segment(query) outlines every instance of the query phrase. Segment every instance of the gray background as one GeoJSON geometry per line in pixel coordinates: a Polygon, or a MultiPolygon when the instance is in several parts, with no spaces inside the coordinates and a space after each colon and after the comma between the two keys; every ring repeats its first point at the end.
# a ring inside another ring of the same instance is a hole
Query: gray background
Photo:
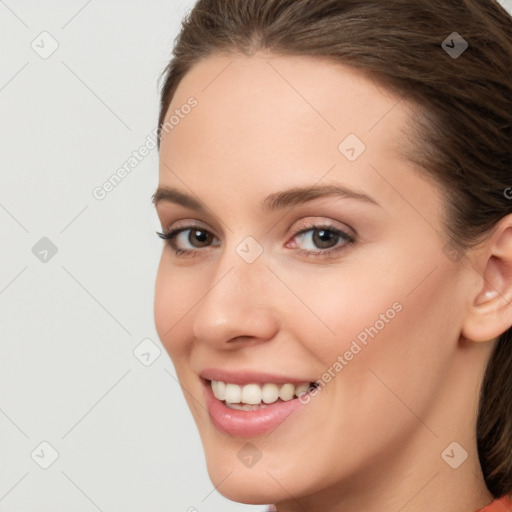
{"type": "MultiPolygon", "coordinates": [[[[101,201],[92,195],[147,139],[156,126],[158,111],[158,78],[168,59],[183,16],[193,4],[193,0],[113,1],[98,0],[46,1],[0,0],[0,238],[0,512],[186,511],[190,512],[260,510],[264,508],[231,503],[216,492],[208,477],[199,436],[177,382],[170,359],[158,339],[153,320],[154,281],[163,242],[154,233],[161,228],[149,198],[158,184],[158,154],[155,148],[101,201]]],[[[512,12],[512,0],[501,2],[512,12]]]]}

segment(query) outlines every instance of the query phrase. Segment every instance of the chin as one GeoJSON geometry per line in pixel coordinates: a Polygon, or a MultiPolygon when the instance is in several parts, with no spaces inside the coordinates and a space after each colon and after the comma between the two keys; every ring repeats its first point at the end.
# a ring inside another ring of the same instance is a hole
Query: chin
{"type": "MultiPolygon", "coordinates": [[[[251,443],[251,439],[230,439],[223,442],[217,438],[205,440],[201,435],[205,454],[207,471],[212,483],[220,494],[232,501],[241,503],[258,505],[265,504],[270,504],[286,498],[283,487],[287,488],[288,484],[284,478],[290,478],[290,473],[282,469],[275,469],[276,465],[270,460],[264,460],[265,456],[250,467],[243,464],[238,456],[241,446],[251,443]],[[281,482],[282,487],[276,482],[281,482]]],[[[257,439],[252,441],[258,443],[257,439]]]]}
{"type": "MultiPolygon", "coordinates": [[[[286,498],[283,488],[280,486],[267,474],[263,468],[258,471],[254,468],[246,470],[245,469],[235,470],[231,473],[219,470],[219,466],[214,462],[207,462],[208,473],[213,484],[219,493],[229,500],[240,503],[256,505],[262,505],[271,504],[286,498]]],[[[286,487],[286,481],[282,484],[286,487]]]]}

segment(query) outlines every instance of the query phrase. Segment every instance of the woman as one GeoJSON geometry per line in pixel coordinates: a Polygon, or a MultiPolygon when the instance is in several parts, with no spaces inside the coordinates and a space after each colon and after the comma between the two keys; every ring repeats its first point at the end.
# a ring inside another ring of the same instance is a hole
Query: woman
{"type": "Polygon", "coordinates": [[[201,436],[210,478],[220,493],[236,502],[274,505],[279,512],[398,511],[503,512],[512,510],[512,129],[512,19],[494,0],[200,0],[184,21],[163,83],[159,123],[160,183],[153,198],[165,239],[155,287],[155,324],[161,340],[169,354],[201,436]]]}

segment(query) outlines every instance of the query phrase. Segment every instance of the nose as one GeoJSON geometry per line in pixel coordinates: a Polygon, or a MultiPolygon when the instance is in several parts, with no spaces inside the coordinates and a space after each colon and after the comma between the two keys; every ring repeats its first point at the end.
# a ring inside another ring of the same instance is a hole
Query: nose
{"type": "Polygon", "coordinates": [[[262,261],[258,260],[250,264],[241,259],[236,252],[232,250],[233,256],[225,258],[212,275],[212,279],[205,286],[205,294],[194,310],[195,314],[193,321],[193,333],[196,339],[208,344],[217,349],[236,349],[243,345],[265,342],[275,337],[278,327],[278,321],[272,299],[274,295],[271,281],[273,276],[262,261]]]}

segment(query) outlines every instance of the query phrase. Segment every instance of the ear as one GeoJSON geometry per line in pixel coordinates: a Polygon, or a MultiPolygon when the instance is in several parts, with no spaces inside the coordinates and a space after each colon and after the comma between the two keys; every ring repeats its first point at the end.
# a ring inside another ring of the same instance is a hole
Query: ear
{"type": "Polygon", "coordinates": [[[481,277],[475,293],[470,297],[471,301],[469,309],[462,326],[462,337],[475,342],[488,341],[495,339],[512,326],[512,214],[500,220],[487,240],[483,243],[473,266],[481,277]]]}

